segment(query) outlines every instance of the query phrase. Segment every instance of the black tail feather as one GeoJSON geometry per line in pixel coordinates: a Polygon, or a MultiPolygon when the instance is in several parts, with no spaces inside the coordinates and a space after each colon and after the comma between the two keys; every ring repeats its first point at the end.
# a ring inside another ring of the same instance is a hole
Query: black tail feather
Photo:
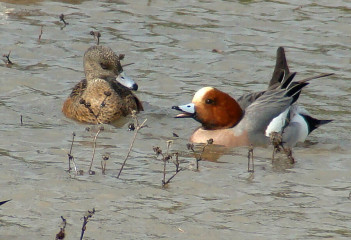
{"type": "Polygon", "coordinates": [[[11,199],[9,200],[2,201],[1,200],[0,205],[6,204],[4,203],[11,201],[11,199]]]}
{"type": "MultiPolygon", "coordinates": [[[[276,63],[274,71],[271,80],[270,80],[268,89],[273,89],[279,86],[283,89],[288,88],[290,88],[289,84],[290,85],[296,84],[296,82],[292,82],[293,79],[296,74],[294,71],[294,73],[290,73],[285,54],[285,51],[283,47],[279,47],[277,50],[276,61],[276,63]]],[[[326,73],[311,77],[298,81],[299,82],[307,82],[311,80],[326,77],[332,75],[334,75],[334,73],[326,73]]]]}
{"type": "Polygon", "coordinates": [[[294,72],[292,73],[287,75],[286,79],[283,80],[281,84],[281,88],[284,89],[289,87],[292,82],[292,81],[296,74],[296,72],[294,72]]]}
{"type": "Polygon", "coordinates": [[[293,85],[287,89],[286,96],[292,97],[293,99],[291,104],[292,104],[297,101],[298,98],[303,87],[307,86],[310,83],[306,82],[301,82],[303,83],[298,83],[293,85]]]}
{"type": "Polygon", "coordinates": [[[272,75],[272,79],[270,81],[269,86],[271,86],[281,82],[282,79],[280,79],[281,72],[286,72],[284,73],[289,74],[289,68],[286,60],[285,51],[283,47],[279,47],[277,50],[276,61],[276,63],[274,71],[272,75]]]}
{"type": "Polygon", "coordinates": [[[310,133],[314,130],[321,126],[322,125],[332,122],[334,120],[320,120],[312,117],[308,115],[302,114],[300,114],[306,121],[308,125],[309,129],[309,133],[310,133]]]}

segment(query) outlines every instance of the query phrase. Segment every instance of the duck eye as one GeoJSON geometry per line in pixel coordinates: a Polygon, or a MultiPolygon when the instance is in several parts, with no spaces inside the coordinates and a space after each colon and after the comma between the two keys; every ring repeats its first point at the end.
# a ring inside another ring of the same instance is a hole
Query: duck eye
{"type": "Polygon", "coordinates": [[[205,102],[207,104],[213,104],[214,102],[214,100],[210,99],[206,99],[205,102]]]}
{"type": "Polygon", "coordinates": [[[104,64],[105,63],[100,63],[101,68],[106,70],[107,68],[108,70],[108,65],[104,64]]]}

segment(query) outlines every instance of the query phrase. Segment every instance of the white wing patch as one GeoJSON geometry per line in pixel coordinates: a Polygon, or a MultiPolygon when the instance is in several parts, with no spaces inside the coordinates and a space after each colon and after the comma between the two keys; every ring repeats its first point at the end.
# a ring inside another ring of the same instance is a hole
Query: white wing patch
{"type": "Polygon", "coordinates": [[[273,132],[281,133],[286,123],[286,119],[290,109],[290,107],[289,106],[286,110],[272,120],[266,129],[265,134],[268,137],[270,137],[270,134],[273,132]]]}
{"type": "Polygon", "coordinates": [[[266,130],[265,134],[268,138],[272,132],[275,132],[283,134],[283,137],[286,137],[286,140],[289,141],[289,139],[294,139],[292,145],[294,145],[298,142],[304,142],[307,137],[309,133],[309,130],[307,122],[301,114],[305,114],[308,115],[308,112],[303,108],[297,105],[293,105],[288,108],[278,116],[271,121],[266,130]],[[290,110],[290,119],[287,118],[290,110]],[[288,126],[286,122],[286,121],[288,121],[288,126]]]}

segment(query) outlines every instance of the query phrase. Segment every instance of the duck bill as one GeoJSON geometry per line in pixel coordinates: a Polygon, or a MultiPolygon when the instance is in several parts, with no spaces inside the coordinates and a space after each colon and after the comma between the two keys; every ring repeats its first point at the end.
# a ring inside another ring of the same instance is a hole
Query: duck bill
{"type": "Polygon", "coordinates": [[[189,104],[177,106],[174,106],[171,108],[179,111],[183,113],[178,114],[175,118],[194,118],[195,114],[195,107],[193,103],[191,103],[189,104]]]}
{"type": "Polygon", "coordinates": [[[125,71],[122,71],[118,76],[116,79],[118,82],[129,89],[133,90],[137,90],[138,89],[138,85],[130,78],[123,72],[125,71]]]}

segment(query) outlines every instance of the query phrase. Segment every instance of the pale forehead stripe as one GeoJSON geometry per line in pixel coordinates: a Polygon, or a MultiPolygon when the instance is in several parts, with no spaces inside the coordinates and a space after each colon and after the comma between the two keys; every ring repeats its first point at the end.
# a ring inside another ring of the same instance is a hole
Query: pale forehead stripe
{"type": "Polygon", "coordinates": [[[207,93],[215,88],[211,87],[203,87],[205,88],[201,88],[199,91],[198,90],[194,96],[192,101],[194,102],[198,101],[202,101],[200,100],[203,99],[206,94],[207,93]]]}

